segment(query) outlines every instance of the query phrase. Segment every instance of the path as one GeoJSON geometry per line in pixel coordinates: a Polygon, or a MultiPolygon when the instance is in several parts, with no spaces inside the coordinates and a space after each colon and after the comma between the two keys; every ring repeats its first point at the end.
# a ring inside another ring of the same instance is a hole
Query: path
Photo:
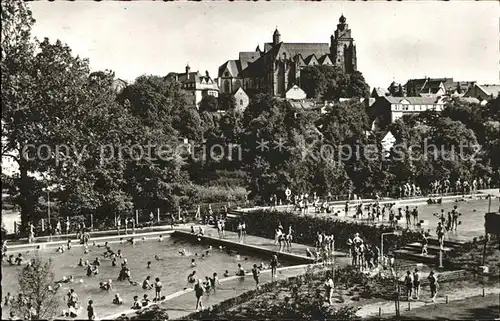
{"type": "MultiPolygon", "coordinates": [[[[474,199],[468,198],[463,202],[455,202],[450,197],[450,201],[442,204],[435,204],[429,205],[421,200],[414,202],[408,202],[412,200],[407,200],[403,203],[399,200],[393,200],[396,204],[396,208],[409,206],[411,210],[417,205],[419,212],[419,220],[424,220],[426,224],[423,228],[432,230],[433,236],[438,221],[438,217],[432,214],[438,213],[443,209],[447,212],[452,210],[453,206],[457,205],[459,212],[463,214],[459,218],[460,224],[457,232],[446,233],[445,240],[456,241],[465,241],[470,240],[474,237],[478,237],[484,235],[484,216],[489,207],[489,201],[485,199],[474,199]]],[[[361,222],[365,224],[376,225],[389,225],[389,221],[370,221],[367,219],[354,218],[355,211],[351,208],[346,217],[344,210],[344,205],[335,208],[333,212],[338,215],[322,213],[316,213],[312,207],[305,215],[321,217],[330,217],[339,220],[361,222]]],[[[498,209],[499,199],[492,199],[491,210],[498,209]]],[[[290,211],[291,207],[277,207],[277,211],[290,211]]],[[[399,226],[406,227],[405,217],[399,222],[399,226]]],[[[421,229],[410,225],[410,229],[416,230],[421,229]]],[[[303,215],[296,211],[291,211],[299,215],[303,215]]],[[[366,218],[366,209],[364,211],[366,218]]],[[[388,214],[385,215],[387,220],[388,214]]],[[[373,203],[373,201],[365,203],[373,203]]]]}

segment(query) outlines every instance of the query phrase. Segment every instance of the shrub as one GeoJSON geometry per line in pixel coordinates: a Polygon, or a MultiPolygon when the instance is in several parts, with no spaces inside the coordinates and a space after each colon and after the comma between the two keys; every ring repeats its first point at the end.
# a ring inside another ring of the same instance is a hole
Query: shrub
{"type": "Polygon", "coordinates": [[[400,236],[388,235],[384,238],[384,249],[388,251],[398,248],[406,244],[420,240],[420,233],[398,227],[395,228],[384,225],[380,226],[370,225],[349,221],[342,221],[333,217],[328,217],[304,216],[289,212],[282,212],[266,210],[257,210],[244,214],[248,234],[274,239],[275,229],[280,221],[287,231],[290,224],[295,233],[295,239],[297,243],[313,245],[317,238],[316,233],[323,231],[327,234],[334,234],[335,238],[335,245],[336,249],[347,250],[347,239],[355,233],[359,233],[362,238],[369,243],[375,245],[380,246],[380,239],[381,233],[391,232],[397,229],[403,233],[400,236]]]}

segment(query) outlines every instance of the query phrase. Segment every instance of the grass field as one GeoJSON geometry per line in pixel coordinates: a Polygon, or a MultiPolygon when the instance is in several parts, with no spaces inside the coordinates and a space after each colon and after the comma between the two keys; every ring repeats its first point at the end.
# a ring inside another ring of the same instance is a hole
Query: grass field
{"type": "MultiPolygon", "coordinates": [[[[431,305],[409,311],[401,311],[402,315],[396,319],[407,320],[492,320],[496,318],[500,318],[500,295],[488,295],[484,297],[480,296],[458,301],[451,302],[447,304],[443,304],[431,305]]],[[[394,318],[390,320],[397,320],[394,318]]]]}

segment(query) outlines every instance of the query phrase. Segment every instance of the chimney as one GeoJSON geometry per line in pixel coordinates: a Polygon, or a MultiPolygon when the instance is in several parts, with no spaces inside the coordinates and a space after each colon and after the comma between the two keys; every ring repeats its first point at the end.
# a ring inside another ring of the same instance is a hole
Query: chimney
{"type": "Polygon", "coordinates": [[[185,68],[186,72],[186,75],[188,75],[190,71],[190,67],[188,63],[185,68]]]}
{"type": "Polygon", "coordinates": [[[207,78],[210,78],[208,70],[206,70],[205,73],[207,78]]]}

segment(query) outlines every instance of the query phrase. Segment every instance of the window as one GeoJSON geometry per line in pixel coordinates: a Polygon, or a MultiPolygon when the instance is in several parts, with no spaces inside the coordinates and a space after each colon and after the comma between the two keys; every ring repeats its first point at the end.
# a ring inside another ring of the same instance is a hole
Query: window
{"type": "Polygon", "coordinates": [[[243,104],[243,100],[241,98],[240,100],[240,106],[244,105],[243,104]]]}

